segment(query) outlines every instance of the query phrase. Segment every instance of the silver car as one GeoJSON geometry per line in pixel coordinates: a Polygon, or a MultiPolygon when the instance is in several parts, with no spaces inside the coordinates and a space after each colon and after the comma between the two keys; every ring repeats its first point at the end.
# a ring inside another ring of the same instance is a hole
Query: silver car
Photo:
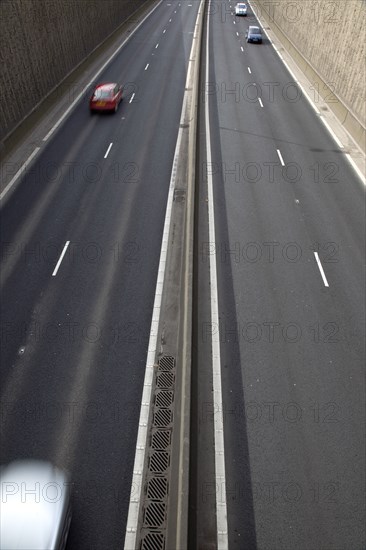
{"type": "Polygon", "coordinates": [[[249,26],[248,30],[246,34],[247,42],[250,43],[262,43],[262,32],[260,28],[256,26],[249,26]]]}
{"type": "Polygon", "coordinates": [[[62,550],[65,546],[71,520],[70,493],[70,486],[67,475],[61,470],[47,462],[31,460],[23,460],[13,462],[1,468],[0,477],[0,550],[62,550]]]}

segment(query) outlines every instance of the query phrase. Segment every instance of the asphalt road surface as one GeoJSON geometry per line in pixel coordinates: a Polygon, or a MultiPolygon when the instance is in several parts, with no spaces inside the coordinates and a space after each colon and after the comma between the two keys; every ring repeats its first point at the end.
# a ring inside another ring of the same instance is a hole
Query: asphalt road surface
{"type": "MultiPolygon", "coordinates": [[[[198,464],[197,509],[205,519],[214,494],[227,508],[228,548],[293,549],[303,550],[364,548],[365,460],[365,397],[364,352],[365,290],[364,286],[365,214],[364,188],[342,151],[320,121],[264,34],[263,45],[246,43],[245,32],[249,25],[258,24],[251,9],[245,19],[233,16],[228,2],[211,6],[208,79],[204,82],[202,103],[209,102],[211,158],[207,153],[207,136],[201,131],[201,168],[198,218],[203,226],[207,225],[207,176],[212,173],[215,217],[215,242],[209,241],[207,232],[198,233],[196,256],[197,284],[202,296],[209,296],[207,266],[212,253],[216,257],[218,282],[219,324],[211,323],[209,303],[200,304],[196,318],[196,343],[200,366],[205,371],[211,337],[220,341],[222,377],[222,410],[216,410],[206,383],[198,381],[197,432],[202,432],[205,425],[212,427],[214,415],[222,416],[225,447],[226,481],[213,487],[212,462],[206,469],[198,464]]],[[[212,519],[197,531],[202,547],[215,526],[212,519]]],[[[207,456],[206,441],[196,438],[200,455],[207,456]]],[[[201,108],[201,126],[205,117],[201,108]]]]}
{"type": "Polygon", "coordinates": [[[90,115],[86,96],[54,136],[2,208],[1,234],[2,248],[1,288],[2,297],[1,416],[1,463],[18,458],[40,458],[49,460],[70,471],[73,484],[73,516],[67,549],[120,549],[124,542],[142,389],[167,197],[182,104],[188,59],[199,3],[162,2],[100,76],[99,81],[116,81],[124,84],[124,98],[116,114],[90,115]],[[56,273],[58,261],[68,240],[69,244],[56,273]]]}
{"type": "MultiPolygon", "coordinates": [[[[209,47],[203,46],[199,126],[193,341],[190,548],[212,549],[217,546],[216,502],[226,503],[229,549],[272,550],[360,550],[365,547],[364,516],[365,491],[364,264],[364,189],[341,149],[327,131],[266,38],[261,45],[245,43],[245,29],[256,20],[250,8],[247,18],[235,18],[228,2],[217,3],[209,11],[209,47]],[[211,337],[220,341],[222,377],[222,410],[216,410],[212,398],[211,337]],[[222,418],[225,448],[226,480],[218,484],[215,477],[213,419],[222,418]],[[211,322],[210,256],[216,255],[219,324],[211,322]],[[207,207],[208,174],[212,174],[215,241],[209,239],[207,207]],[[208,102],[210,136],[204,111],[208,102]]],[[[1,464],[19,458],[42,458],[69,470],[73,484],[73,516],[67,549],[102,550],[123,548],[146,358],[167,197],[182,104],[188,60],[199,1],[161,2],[97,80],[124,83],[124,99],[115,115],[89,115],[87,97],[81,100],[3,205],[1,213],[1,464]]]]}

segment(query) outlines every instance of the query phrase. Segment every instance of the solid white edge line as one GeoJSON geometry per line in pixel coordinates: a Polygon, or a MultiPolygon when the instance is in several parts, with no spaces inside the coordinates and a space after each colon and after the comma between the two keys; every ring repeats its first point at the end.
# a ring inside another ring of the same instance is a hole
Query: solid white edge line
{"type": "Polygon", "coordinates": [[[132,102],[135,96],[135,92],[134,92],[131,97],[129,101],[129,103],[133,103],[132,102]]]}
{"type": "Polygon", "coordinates": [[[258,98],[258,100],[260,104],[260,105],[263,109],[263,104],[261,98],[258,98]]]}
{"type": "Polygon", "coordinates": [[[282,166],[285,166],[285,164],[282,157],[281,153],[279,149],[277,149],[277,153],[280,160],[282,166]]]}
{"type": "Polygon", "coordinates": [[[2,200],[13,185],[18,178],[26,169],[29,164],[40,150],[40,147],[36,147],[29,157],[28,158],[23,164],[3,190],[0,195],[0,201],[2,200]]]}
{"type": "Polygon", "coordinates": [[[104,156],[104,159],[106,159],[109,153],[111,148],[112,148],[113,142],[111,142],[104,156]]]}
{"type": "Polygon", "coordinates": [[[325,286],[328,287],[329,287],[329,285],[323,269],[319,256],[317,252],[314,252],[315,257],[323,280],[325,286]]]}
{"type": "MultiPolygon", "coordinates": [[[[124,550],[134,550],[136,545],[137,529],[141,497],[143,488],[142,483],[148,432],[148,424],[155,359],[158,348],[158,332],[157,327],[159,326],[163,286],[166,266],[173,200],[177,174],[177,167],[183,133],[187,100],[187,91],[185,91],[182,104],[180,123],[174,155],[164,225],[158,272],[149,341],[142,398],[141,404],[132,481],[124,546],[124,550]]],[[[188,89],[190,63],[187,72],[185,89],[188,89]]]]}
{"type": "Polygon", "coordinates": [[[82,90],[60,118],[46,135],[43,139],[43,141],[47,141],[48,139],[59,126],[67,116],[95,80],[99,76],[114,57],[116,56],[126,43],[136,32],[145,21],[157,8],[163,2],[160,0],[156,6],[147,14],[137,26],[107,60],[98,71],[94,74],[92,78],[86,86],[82,90]]]}
{"type": "Polygon", "coordinates": [[[70,241],[66,241],[62,252],[58,261],[52,274],[52,276],[56,276],[57,273],[62,261],[68,247],[70,243],[70,241]]]}
{"type": "MultiPolygon", "coordinates": [[[[224,434],[222,398],[221,373],[220,334],[218,329],[215,340],[213,333],[211,342],[212,348],[213,384],[214,410],[218,412],[214,415],[215,472],[216,487],[226,487],[225,461],[224,434]]],[[[218,491],[216,495],[217,550],[228,550],[228,533],[227,518],[226,495],[223,502],[220,502],[221,491],[218,491]]],[[[211,323],[215,326],[219,327],[217,273],[216,257],[213,253],[210,257],[211,312],[211,323]]],[[[215,224],[214,215],[213,184],[212,175],[208,173],[208,204],[209,226],[209,238],[210,242],[215,242],[215,224]]],[[[207,100],[205,106],[206,141],[207,157],[207,166],[212,162],[210,125],[209,114],[209,101],[207,100]]],[[[209,0],[207,24],[206,67],[206,82],[209,82],[209,37],[211,0],[209,0]]]]}
{"type": "Polygon", "coordinates": [[[366,180],[365,175],[360,169],[352,158],[350,154],[348,153],[345,154],[345,155],[347,159],[354,169],[364,185],[366,185],[366,180]]]}

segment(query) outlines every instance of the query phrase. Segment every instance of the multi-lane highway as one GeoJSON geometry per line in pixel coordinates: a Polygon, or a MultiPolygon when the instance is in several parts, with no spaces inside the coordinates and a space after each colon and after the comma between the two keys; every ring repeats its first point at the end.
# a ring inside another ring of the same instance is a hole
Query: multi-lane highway
{"type": "MultiPolygon", "coordinates": [[[[340,144],[329,133],[264,34],[262,45],[247,44],[244,33],[250,24],[259,24],[251,7],[246,18],[235,17],[232,2],[207,4],[203,35],[198,128],[195,231],[190,510],[189,548],[225,548],[273,550],[361,549],[365,547],[364,516],[365,489],[364,268],[364,188],[340,144]]],[[[1,464],[17,458],[44,458],[70,471],[73,485],[73,516],[67,549],[123,549],[128,510],[142,390],[170,178],[180,119],[188,64],[199,1],[175,1],[159,3],[97,79],[125,83],[125,98],[114,115],[90,116],[86,95],[42,148],[28,172],[12,188],[1,204],[1,464]]]]}
{"type": "Polygon", "coordinates": [[[1,417],[1,463],[18,458],[41,458],[49,460],[70,471],[73,484],[73,516],[68,548],[107,549],[123,547],[144,373],[169,183],[182,106],[185,80],[198,3],[163,2],[151,14],[99,77],[99,81],[116,81],[125,84],[125,96],[116,114],[101,116],[89,114],[86,95],[39,154],[30,170],[4,200],[1,227],[2,252],[1,281],[2,304],[1,417]],[[68,242],[64,257],[59,261],[68,242]]]}
{"type": "MultiPolygon", "coordinates": [[[[363,548],[365,544],[363,519],[365,496],[364,473],[365,416],[364,353],[364,187],[345,157],[343,150],[325,128],[266,37],[262,45],[246,44],[245,32],[249,25],[258,24],[251,9],[247,18],[238,18],[213,3],[208,25],[208,39],[205,56],[204,107],[201,111],[201,123],[207,129],[201,138],[200,223],[213,226],[197,237],[198,287],[207,303],[200,303],[195,332],[200,368],[208,363],[208,352],[219,344],[221,365],[213,353],[213,368],[222,368],[222,403],[220,407],[211,397],[211,388],[198,379],[197,430],[208,424],[213,429],[219,415],[224,432],[226,480],[198,465],[197,503],[203,518],[207,517],[207,502],[212,504],[212,482],[216,480],[216,497],[226,505],[229,547],[272,549],[363,548]],[[208,269],[217,269],[217,290],[209,286],[208,269]],[[210,316],[215,295],[219,298],[217,317],[210,316]],[[213,195],[213,207],[207,216],[207,196],[210,203],[210,188],[213,195]]],[[[213,521],[201,528],[201,540],[211,536],[213,521]]],[[[201,456],[205,457],[207,441],[197,441],[201,456]]],[[[223,514],[222,507],[216,506],[217,514],[223,514]]]]}

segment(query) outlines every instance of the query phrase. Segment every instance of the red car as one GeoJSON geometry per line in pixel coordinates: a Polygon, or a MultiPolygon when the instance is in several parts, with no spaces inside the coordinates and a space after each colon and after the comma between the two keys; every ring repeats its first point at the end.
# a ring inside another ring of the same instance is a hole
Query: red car
{"type": "Polygon", "coordinates": [[[104,83],[96,86],[91,97],[89,102],[90,112],[92,113],[96,111],[112,111],[116,112],[118,108],[119,104],[122,99],[122,85],[115,83],[104,83]]]}

